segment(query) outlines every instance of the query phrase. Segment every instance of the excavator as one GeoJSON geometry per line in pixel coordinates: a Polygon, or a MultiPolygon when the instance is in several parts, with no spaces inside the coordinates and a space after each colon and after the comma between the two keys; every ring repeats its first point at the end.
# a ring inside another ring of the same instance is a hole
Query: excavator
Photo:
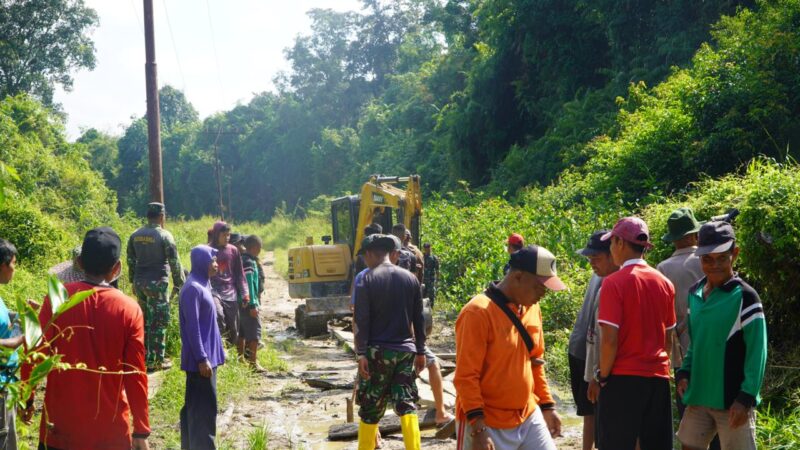
{"type": "Polygon", "coordinates": [[[373,223],[379,223],[387,234],[395,223],[403,223],[411,232],[413,241],[419,243],[422,204],[419,175],[412,175],[405,177],[373,175],[362,187],[360,193],[335,199],[331,203],[332,236],[321,236],[322,244],[314,244],[313,237],[307,237],[305,246],[289,248],[288,255],[289,294],[291,298],[305,299],[305,304],[298,306],[295,311],[296,328],[304,338],[327,333],[327,324],[330,319],[351,315],[349,293],[354,275],[353,264],[361,247],[365,227],[373,223]]]}

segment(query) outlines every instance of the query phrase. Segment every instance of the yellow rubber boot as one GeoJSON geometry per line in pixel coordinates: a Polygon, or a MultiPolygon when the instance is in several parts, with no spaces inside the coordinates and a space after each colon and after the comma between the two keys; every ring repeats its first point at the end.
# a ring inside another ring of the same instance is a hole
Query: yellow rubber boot
{"type": "Polygon", "coordinates": [[[400,417],[400,421],[405,450],[420,450],[421,445],[421,441],[418,418],[416,414],[407,414],[400,417]]]}
{"type": "Polygon", "coordinates": [[[361,421],[359,425],[358,438],[358,450],[375,450],[376,441],[378,430],[378,424],[368,424],[362,421],[361,421]]]}

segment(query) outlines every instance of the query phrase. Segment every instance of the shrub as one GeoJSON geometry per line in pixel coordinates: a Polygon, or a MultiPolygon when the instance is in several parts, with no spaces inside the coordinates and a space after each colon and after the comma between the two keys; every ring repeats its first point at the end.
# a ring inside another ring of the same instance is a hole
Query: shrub
{"type": "MultiPolygon", "coordinates": [[[[779,164],[766,159],[757,159],[750,163],[742,176],[732,175],[716,180],[708,179],[692,185],[688,193],[676,198],[666,199],[645,208],[643,213],[657,242],[654,250],[648,257],[654,263],[667,257],[672,249],[659,240],[666,230],[666,219],[672,210],[685,205],[691,206],[701,221],[723,213],[732,206],[742,211],[734,224],[741,252],[736,268],[747,282],[754,286],[762,298],[767,318],[770,343],[770,364],[798,365],[800,358],[794,348],[800,340],[800,331],[797,326],[800,316],[800,211],[800,168],[795,164],[779,164]]],[[[779,394],[786,386],[799,382],[798,376],[788,377],[774,371],[768,371],[765,393],[779,394]]]]}
{"type": "Polygon", "coordinates": [[[33,268],[42,267],[46,261],[50,261],[59,256],[68,244],[67,236],[58,223],[35,207],[23,201],[7,201],[0,206],[0,222],[2,226],[1,237],[13,243],[16,247],[19,253],[18,257],[21,265],[33,268]]]}

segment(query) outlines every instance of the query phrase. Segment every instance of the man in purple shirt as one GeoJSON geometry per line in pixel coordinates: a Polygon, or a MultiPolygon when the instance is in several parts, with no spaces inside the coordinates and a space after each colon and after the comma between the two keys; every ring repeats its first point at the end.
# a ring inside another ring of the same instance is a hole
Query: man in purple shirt
{"type": "Polygon", "coordinates": [[[243,268],[241,256],[237,247],[229,243],[229,238],[231,234],[231,228],[227,223],[219,221],[214,224],[211,234],[210,245],[218,251],[217,255],[218,271],[210,280],[214,295],[218,296],[223,310],[224,326],[223,332],[232,346],[236,347],[240,355],[243,353],[243,343],[240,347],[238,342],[239,330],[239,309],[245,307],[249,304],[249,291],[243,268]]]}
{"type": "Polygon", "coordinates": [[[212,295],[209,279],[218,272],[218,264],[216,260],[217,250],[207,245],[200,245],[192,249],[190,257],[192,266],[190,275],[180,293],[179,314],[181,341],[181,367],[186,373],[185,403],[180,413],[181,447],[185,449],[202,450],[215,448],[216,420],[217,411],[216,370],[217,366],[224,364],[225,358],[222,342],[216,318],[216,308],[212,295]]]}

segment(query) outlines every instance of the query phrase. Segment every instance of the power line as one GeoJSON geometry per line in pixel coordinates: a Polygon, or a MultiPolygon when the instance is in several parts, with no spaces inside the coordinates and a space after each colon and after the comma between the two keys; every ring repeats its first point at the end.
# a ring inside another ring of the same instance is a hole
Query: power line
{"type": "Polygon", "coordinates": [[[136,0],[130,0],[130,3],[132,8],[134,12],[134,16],[136,17],[138,25],[140,30],[143,28],[142,20],[139,16],[139,12],[136,6],[135,1],[136,0]]]}
{"type": "Polygon", "coordinates": [[[210,34],[214,56],[215,61],[217,70],[217,76],[219,84],[220,92],[221,97],[224,97],[224,87],[221,76],[221,66],[219,60],[216,43],[214,29],[212,21],[212,15],[209,0],[206,0],[207,11],[210,34]]]}
{"type": "Polygon", "coordinates": [[[182,90],[186,95],[186,82],[180,61],[179,55],[176,43],[170,21],[169,16],[166,0],[162,0],[162,3],[164,10],[169,33],[172,43],[172,45],[179,73],[182,83],[182,90]]]}

